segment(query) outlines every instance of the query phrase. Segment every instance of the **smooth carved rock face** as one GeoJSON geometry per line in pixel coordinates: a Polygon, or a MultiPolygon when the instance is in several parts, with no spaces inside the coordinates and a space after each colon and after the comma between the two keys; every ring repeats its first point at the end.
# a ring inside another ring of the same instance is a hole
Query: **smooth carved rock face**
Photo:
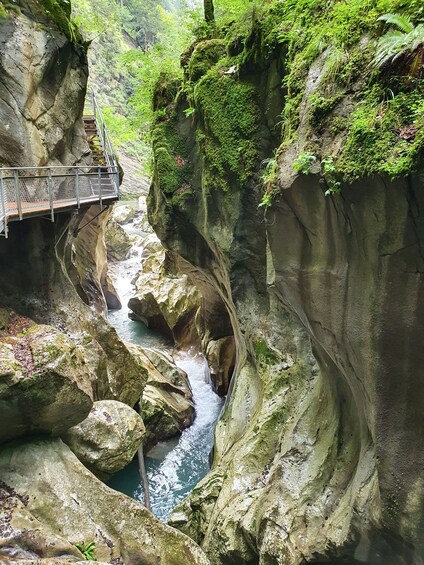
{"type": "Polygon", "coordinates": [[[96,401],[87,418],[79,424],[68,430],[62,437],[82,463],[100,478],[105,479],[123,468],[130,463],[143,440],[145,429],[142,419],[134,410],[125,404],[112,400],[96,401]]]}
{"type": "Polygon", "coordinates": [[[343,198],[327,198],[315,177],[301,177],[268,212],[268,252],[263,258],[269,282],[269,307],[262,310],[258,296],[237,294],[236,310],[247,344],[247,354],[236,377],[224,415],[217,427],[215,464],[212,471],[171,517],[171,523],[200,541],[214,563],[301,563],[307,558],[337,563],[343,555],[360,562],[389,564],[420,563],[422,552],[423,463],[421,450],[417,450],[422,434],[420,419],[412,416],[421,412],[423,351],[416,344],[422,342],[423,290],[423,232],[419,216],[423,211],[422,175],[405,182],[389,183],[376,178],[343,189],[343,198]]]}
{"type": "MultiPolygon", "coordinates": [[[[185,258],[223,299],[232,322],[237,349],[235,373],[224,412],[216,428],[213,470],[179,507],[170,521],[201,543],[215,565],[275,564],[298,565],[308,562],[361,562],[388,565],[423,562],[424,465],[422,445],[423,379],[423,336],[424,208],[422,171],[394,183],[385,178],[363,179],[351,186],[341,186],[341,196],[326,197],[318,176],[293,174],[293,156],[284,151],[278,158],[279,181],[284,188],[264,217],[260,202],[261,189],[252,182],[238,191],[234,186],[224,193],[215,189],[207,171],[204,154],[193,132],[186,129],[180,98],[176,128],[189,149],[193,167],[193,197],[182,204],[173,203],[160,185],[160,174],[155,177],[149,201],[149,217],[167,248],[185,258]]],[[[266,82],[266,68],[249,69],[249,81],[266,82]]],[[[196,106],[198,130],[212,119],[205,109],[196,106]]],[[[337,154],[329,130],[325,135],[326,155],[337,154]]],[[[299,143],[307,143],[304,131],[300,130],[299,143]]]]}
{"type": "Polygon", "coordinates": [[[50,30],[46,24],[46,17],[34,11],[29,19],[24,10],[20,13],[13,12],[11,16],[0,19],[0,66],[2,70],[2,80],[0,86],[0,166],[34,166],[50,164],[73,164],[79,159],[81,154],[88,151],[81,118],[87,77],[87,65],[85,53],[81,47],[74,47],[51,21],[50,30]]]}
{"type": "Polygon", "coordinates": [[[7,524],[6,531],[0,530],[0,552],[15,550],[18,557],[29,558],[22,545],[14,546],[23,527],[27,529],[25,535],[31,539],[32,532],[41,531],[40,535],[47,539],[47,547],[32,547],[32,556],[58,556],[59,549],[64,551],[63,557],[78,555],[73,545],[93,541],[95,545],[95,557],[98,562],[110,563],[114,562],[129,565],[151,564],[172,565],[208,565],[209,561],[197,545],[189,538],[159,521],[139,503],[107,487],[80,463],[76,457],[62,441],[58,440],[40,440],[3,449],[0,455],[0,479],[3,489],[14,505],[18,504],[27,522],[8,521],[14,510],[3,504],[0,509],[0,520],[7,524]]]}
{"type": "Polygon", "coordinates": [[[28,434],[41,433],[59,435],[85,418],[91,410],[93,396],[92,389],[94,377],[86,365],[81,353],[72,341],[62,333],[49,326],[32,325],[19,335],[0,337],[0,411],[2,415],[2,424],[0,428],[0,441],[2,442],[28,434]]]}

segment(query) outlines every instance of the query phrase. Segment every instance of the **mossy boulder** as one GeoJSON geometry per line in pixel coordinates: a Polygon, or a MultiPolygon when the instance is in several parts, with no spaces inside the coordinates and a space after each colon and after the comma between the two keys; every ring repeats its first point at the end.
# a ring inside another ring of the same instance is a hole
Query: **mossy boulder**
{"type": "Polygon", "coordinates": [[[85,420],[68,430],[62,437],[81,462],[101,479],[106,479],[130,463],[143,440],[145,433],[143,421],[136,411],[125,404],[112,400],[104,400],[95,402],[89,414],[85,420]]]}
{"type": "Polygon", "coordinates": [[[0,410],[4,419],[0,431],[0,442],[35,433],[59,435],[86,418],[92,406],[94,376],[87,365],[81,352],[70,338],[50,326],[38,325],[33,324],[17,335],[6,335],[0,339],[0,410]]]}
{"type": "Polygon", "coordinates": [[[225,41],[221,39],[211,39],[197,43],[194,49],[188,64],[188,78],[194,82],[198,80],[224,56],[226,51],[225,41]]]}

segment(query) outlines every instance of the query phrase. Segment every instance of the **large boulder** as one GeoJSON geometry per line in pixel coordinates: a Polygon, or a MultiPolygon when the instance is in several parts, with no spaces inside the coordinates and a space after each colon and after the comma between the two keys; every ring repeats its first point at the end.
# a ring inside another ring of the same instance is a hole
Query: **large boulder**
{"type": "Polygon", "coordinates": [[[107,487],[82,465],[76,457],[60,439],[42,439],[31,442],[7,447],[0,452],[0,478],[2,486],[11,504],[1,505],[0,519],[6,526],[0,530],[3,553],[28,559],[47,556],[59,556],[65,557],[80,555],[73,546],[91,542],[95,543],[94,558],[100,562],[130,565],[150,564],[165,565],[208,565],[208,560],[195,542],[176,530],[160,522],[144,507],[130,498],[107,487]],[[24,523],[13,520],[13,504],[19,505],[27,519],[24,523]],[[49,536],[47,548],[41,536],[40,544],[31,534],[41,528],[43,537],[49,536]],[[28,552],[28,540],[34,540],[28,552]],[[26,535],[25,539],[19,539],[19,535],[26,535]]]}
{"type": "Polygon", "coordinates": [[[118,222],[111,218],[107,224],[106,233],[106,238],[107,256],[110,261],[122,261],[126,259],[130,252],[132,245],[131,239],[118,222]]]}
{"type": "Polygon", "coordinates": [[[62,437],[81,462],[101,479],[105,479],[125,467],[133,458],[145,435],[145,428],[142,420],[135,410],[120,402],[112,400],[102,400],[94,403],[92,410],[85,420],[68,430],[62,437]]]}
{"type": "MultiPolygon", "coordinates": [[[[0,428],[0,443],[27,434],[42,433],[59,435],[86,418],[92,406],[93,400],[92,385],[94,378],[86,364],[81,352],[70,338],[50,326],[32,324],[16,335],[3,335],[0,339],[0,412],[2,416],[2,424],[0,428]]],[[[24,325],[28,323],[28,319],[22,318],[24,325]]],[[[16,332],[23,328],[18,326],[16,332]]]]}
{"type": "Polygon", "coordinates": [[[192,394],[188,378],[185,372],[177,368],[170,356],[157,351],[138,347],[133,349],[135,355],[137,355],[148,371],[148,380],[140,400],[140,412],[146,427],[146,435],[144,441],[146,451],[159,441],[171,438],[179,434],[192,423],[195,415],[195,410],[192,398],[192,394]]]}
{"type": "Polygon", "coordinates": [[[119,204],[114,206],[112,213],[112,217],[115,222],[119,224],[125,224],[131,222],[134,218],[136,214],[137,210],[136,208],[127,204],[119,204]]]}
{"type": "Polygon", "coordinates": [[[236,345],[234,336],[227,336],[216,340],[210,340],[207,346],[206,356],[210,370],[210,378],[213,389],[218,395],[223,396],[227,394],[230,381],[234,370],[236,359],[236,345]]]}
{"type": "Polygon", "coordinates": [[[194,338],[194,319],[200,305],[201,299],[199,292],[192,284],[187,275],[181,274],[173,263],[173,260],[157,242],[155,238],[143,247],[143,256],[140,272],[135,282],[136,292],[135,296],[130,299],[128,306],[136,317],[152,328],[158,330],[174,340],[179,344],[192,342],[194,338]]]}

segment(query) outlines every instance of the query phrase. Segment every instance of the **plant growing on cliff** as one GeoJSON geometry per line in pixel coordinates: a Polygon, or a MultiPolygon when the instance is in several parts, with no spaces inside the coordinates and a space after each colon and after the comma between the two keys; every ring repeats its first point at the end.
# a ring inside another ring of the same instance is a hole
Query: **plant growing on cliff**
{"type": "Polygon", "coordinates": [[[96,547],[95,542],[89,542],[86,544],[83,543],[79,544],[75,544],[75,546],[83,555],[85,560],[91,561],[95,561],[95,549],[96,547]]]}
{"type": "Polygon", "coordinates": [[[293,169],[299,173],[307,175],[311,173],[311,168],[312,164],[316,161],[316,157],[312,153],[304,152],[299,155],[293,162],[293,169]]]}
{"type": "Polygon", "coordinates": [[[384,14],[377,19],[386,23],[391,24],[397,28],[389,31],[378,40],[376,47],[376,53],[372,63],[379,67],[383,67],[388,64],[402,58],[408,63],[408,74],[412,76],[419,76],[422,72],[424,57],[424,24],[421,23],[415,26],[407,16],[398,14],[384,14]]]}
{"type": "Polygon", "coordinates": [[[340,194],[340,189],[341,185],[340,181],[336,178],[336,168],[334,162],[333,157],[328,157],[321,160],[321,167],[325,182],[328,187],[324,194],[327,196],[334,194],[340,194]]]}
{"type": "Polygon", "coordinates": [[[265,168],[261,176],[261,180],[263,184],[265,191],[260,202],[259,207],[267,207],[271,205],[276,193],[278,190],[278,172],[277,161],[275,157],[263,161],[265,168]]]}

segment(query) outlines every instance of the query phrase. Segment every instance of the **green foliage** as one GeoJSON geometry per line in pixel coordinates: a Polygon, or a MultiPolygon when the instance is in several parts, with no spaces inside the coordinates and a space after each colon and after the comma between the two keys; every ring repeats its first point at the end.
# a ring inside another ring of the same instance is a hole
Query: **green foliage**
{"type": "Polygon", "coordinates": [[[166,72],[175,76],[182,75],[179,65],[179,55],[192,39],[192,20],[198,12],[184,7],[184,0],[177,2],[173,0],[126,0],[121,4],[121,0],[73,0],[74,16],[86,36],[92,43],[89,53],[90,65],[90,80],[97,93],[109,130],[113,144],[122,151],[141,159],[144,170],[148,173],[151,150],[150,145],[150,133],[154,115],[152,100],[155,87],[161,73],[166,72]]]}
{"type": "Polygon", "coordinates": [[[71,19],[71,11],[70,13],[71,6],[69,0],[38,0],[39,4],[44,8],[44,12],[55,22],[58,27],[74,44],[83,43],[83,39],[75,21],[71,19]]]}
{"type": "Polygon", "coordinates": [[[195,108],[191,107],[190,107],[184,110],[185,117],[189,117],[195,113],[195,108]]]}
{"type": "Polygon", "coordinates": [[[341,182],[337,178],[337,170],[335,166],[333,157],[332,156],[321,159],[321,165],[322,173],[328,187],[325,193],[326,196],[334,194],[339,194],[341,191],[341,182]]]}
{"type": "Polygon", "coordinates": [[[378,67],[382,67],[403,57],[410,55],[409,68],[409,74],[416,76],[422,72],[424,52],[424,24],[413,25],[410,18],[405,15],[397,14],[386,14],[378,18],[378,19],[394,26],[399,29],[387,31],[378,41],[376,47],[376,53],[372,63],[378,67]]]}
{"type": "Polygon", "coordinates": [[[272,203],[275,196],[279,189],[278,186],[278,165],[276,157],[264,161],[265,168],[261,176],[261,180],[264,188],[264,193],[260,202],[259,207],[269,207],[272,203]]]}
{"type": "Polygon", "coordinates": [[[296,171],[306,175],[310,174],[312,165],[316,160],[316,156],[308,152],[304,152],[299,155],[293,162],[293,169],[296,171]]]}
{"type": "Polygon", "coordinates": [[[88,542],[87,544],[83,543],[79,544],[75,544],[75,546],[83,555],[85,560],[91,561],[95,561],[95,550],[96,546],[94,542],[88,542]]]}

